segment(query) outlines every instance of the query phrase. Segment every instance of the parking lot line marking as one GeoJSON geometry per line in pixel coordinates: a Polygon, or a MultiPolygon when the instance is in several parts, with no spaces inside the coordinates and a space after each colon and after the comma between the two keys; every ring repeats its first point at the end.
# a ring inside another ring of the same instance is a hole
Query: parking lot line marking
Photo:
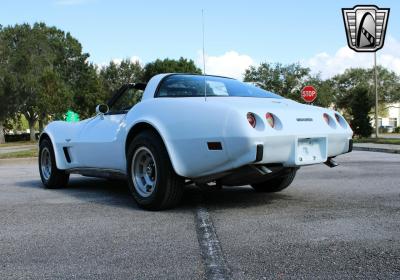
{"type": "Polygon", "coordinates": [[[202,258],[205,269],[205,275],[206,279],[217,280],[230,279],[230,271],[226,263],[212,220],[207,209],[203,206],[199,206],[196,210],[195,221],[196,219],[196,230],[201,253],[202,258]]]}

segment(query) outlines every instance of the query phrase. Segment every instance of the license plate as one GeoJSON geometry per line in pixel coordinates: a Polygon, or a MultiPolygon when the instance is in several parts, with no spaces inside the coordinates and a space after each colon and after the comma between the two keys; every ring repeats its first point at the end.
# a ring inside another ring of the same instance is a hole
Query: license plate
{"type": "Polygon", "coordinates": [[[314,164],[324,162],[327,160],[327,146],[326,137],[318,137],[314,138],[299,138],[297,141],[296,152],[295,165],[303,165],[314,164]]]}

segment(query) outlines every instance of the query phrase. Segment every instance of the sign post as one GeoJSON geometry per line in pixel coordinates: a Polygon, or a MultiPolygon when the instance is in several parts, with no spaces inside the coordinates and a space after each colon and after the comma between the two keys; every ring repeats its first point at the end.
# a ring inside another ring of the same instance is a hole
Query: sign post
{"type": "Polygon", "coordinates": [[[310,85],[306,85],[301,91],[301,96],[304,101],[308,103],[312,103],[317,97],[317,93],[316,89],[312,86],[310,85]]]}
{"type": "Polygon", "coordinates": [[[374,5],[357,5],[352,8],[343,8],[342,11],[344,22],[347,38],[348,46],[355,51],[360,52],[374,52],[374,63],[375,85],[375,133],[377,139],[379,135],[378,118],[378,97],[377,82],[376,50],[383,48],[390,9],[388,8],[380,8],[374,5]]]}

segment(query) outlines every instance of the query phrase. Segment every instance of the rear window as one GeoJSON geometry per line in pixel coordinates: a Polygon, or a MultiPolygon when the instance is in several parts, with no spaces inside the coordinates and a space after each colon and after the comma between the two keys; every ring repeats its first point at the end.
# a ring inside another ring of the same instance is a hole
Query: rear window
{"type": "Polygon", "coordinates": [[[162,82],[155,97],[201,97],[206,94],[209,97],[220,97],[229,96],[246,97],[269,98],[283,98],[278,95],[249,84],[232,79],[212,76],[190,75],[178,75],[167,76],[162,82]]]}

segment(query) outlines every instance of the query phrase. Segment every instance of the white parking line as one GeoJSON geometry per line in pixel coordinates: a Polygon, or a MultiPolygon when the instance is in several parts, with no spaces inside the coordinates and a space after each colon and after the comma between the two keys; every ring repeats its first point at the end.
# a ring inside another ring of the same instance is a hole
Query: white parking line
{"type": "Polygon", "coordinates": [[[196,216],[195,214],[196,224],[196,230],[201,253],[202,258],[205,269],[205,275],[206,279],[219,280],[226,279],[230,279],[230,271],[226,263],[213,223],[207,209],[203,206],[199,206],[196,210],[196,216]]]}

